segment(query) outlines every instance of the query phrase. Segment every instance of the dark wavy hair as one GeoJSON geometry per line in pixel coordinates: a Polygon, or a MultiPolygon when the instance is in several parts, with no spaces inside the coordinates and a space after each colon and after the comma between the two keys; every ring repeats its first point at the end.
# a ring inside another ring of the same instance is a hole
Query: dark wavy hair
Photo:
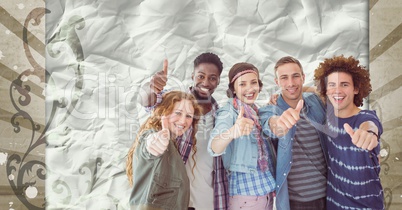
{"type": "Polygon", "coordinates": [[[192,146],[193,153],[192,158],[194,162],[193,170],[195,166],[195,155],[197,150],[196,145],[196,139],[195,135],[197,132],[197,124],[200,116],[202,112],[202,108],[197,104],[197,101],[193,95],[184,92],[178,91],[173,91],[165,93],[162,97],[162,101],[154,110],[151,115],[141,127],[133,144],[128,153],[126,164],[126,172],[131,187],[133,183],[133,170],[132,172],[133,155],[137,146],[139,145],[139,138],[144,131],[152,129],[158,131],[162,129],[161,120],[161,116],[170,115],[173,111],[175,103],[181,101],[185,99],[191,101],[194,109],[194,115],[192,123],[193,130],[191,136],[193,140],[193,148],[192,146]]]}
{"type": "Polygon", "coordinates": [[[358,107],[363,105],[363,98],[367,97],[370,93],[372,91],[372,87],[370,83],[370,75],[368,70],[366,70],[364,66],[359,65],[359,61],[352,56],[347,58],[342,55],[340,56],[335,56],[332,58],[328,58],[324,60],[324,62],[320,63],[317,69],[315,70],[314,79],[318,91],[322,97],[326,98],[327,86],[327,78],[331,73],[336,72],[343,72],[348,74],[352,76],[353,83],[355,89],[359,90],[358,93],[354,97],[354,104],[358,107]]]}
{"type": "Polygon", "coordinates": [[[203,63],[208,63],[213,64],[218,68],[219,72],[220,75],[223,69],[223,64],[220,59],[216,54],[209,52],[205,52],[207,53],[203,53],[196,57],[194,61],[194,69],[199,65],[203,63]]]}

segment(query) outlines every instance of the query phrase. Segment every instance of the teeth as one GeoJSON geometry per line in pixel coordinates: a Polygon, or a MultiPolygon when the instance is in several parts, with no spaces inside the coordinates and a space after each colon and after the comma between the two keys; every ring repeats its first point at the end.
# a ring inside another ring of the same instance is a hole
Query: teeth
{"type": "Polygon", "coordinates": [[[253,96],[253,94],[247,94],[244,96],[249,97],[253,96]]]}
{"type": "Polygon", "coordinates": [[[334,97],[335,100],[342,100],[344,98],[342,97],[334,97]]]}
{"type": "Polygon", "coordinates": [[[202,91],[207,92],[210,90],[206,88],[200,88],[202,91]]]}

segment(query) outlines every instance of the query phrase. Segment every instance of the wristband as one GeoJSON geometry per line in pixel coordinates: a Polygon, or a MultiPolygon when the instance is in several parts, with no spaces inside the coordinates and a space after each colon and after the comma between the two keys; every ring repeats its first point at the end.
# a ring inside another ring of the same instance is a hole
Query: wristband
{"type": "Polygon", "coordinates": [[[371,130],[367,130],[368,133],[371,133],[377,137],[377,140],[379,138],[377,134],[373,131],[371,130]]]}

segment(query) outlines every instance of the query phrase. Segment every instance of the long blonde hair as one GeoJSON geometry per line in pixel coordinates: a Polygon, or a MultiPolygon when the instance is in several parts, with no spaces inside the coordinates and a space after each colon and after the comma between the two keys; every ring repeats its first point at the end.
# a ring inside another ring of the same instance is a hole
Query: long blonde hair
{"type": "Polygon", "coordinates": [[[185,99],[191,101],[194,109],[194,115],[192,124],[193,130],[191,136],[193,140],[193,144],[192,149],[193,153],[192,158],[194,162],[193,170],[196,164],[195,161],[195,155],[197,151],[196,145],[197,139],[196,141],[195,135],[197,131],[197,124],[202,112],[202,108],[198,105],[196,100],[194,96],[190,94],[179,91],[172,91],[163,95],[161,103],[154,110],[151,115],[141,127],[137,135],[135,140],[128,153],[126,164],[126,172],[131,187],[133,184],[133,174],[132,169],[133,157],[135,149],[139,143],[139,138],[144,131],[152,129],[158,131],[162,129],[161,122],[161,116],[170,115],[173,111],[174,106],[176,102],[179,102],[185,99]]]}

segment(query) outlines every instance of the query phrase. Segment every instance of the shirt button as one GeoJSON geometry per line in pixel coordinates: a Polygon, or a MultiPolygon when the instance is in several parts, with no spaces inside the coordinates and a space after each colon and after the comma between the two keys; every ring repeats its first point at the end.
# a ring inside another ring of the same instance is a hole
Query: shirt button
{"type": "Polygon", "coordinates": [[[286,176],[286,173],[282,174],[285,176],[286,176]]]}

